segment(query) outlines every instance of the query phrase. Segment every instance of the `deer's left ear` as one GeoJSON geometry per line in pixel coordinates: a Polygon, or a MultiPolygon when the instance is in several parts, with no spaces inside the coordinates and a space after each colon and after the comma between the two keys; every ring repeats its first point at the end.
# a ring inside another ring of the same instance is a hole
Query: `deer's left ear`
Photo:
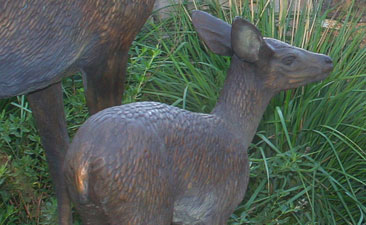
{"type": "Polygon", "coordinates": [[[232,25],[231,42],[233,50],[238,57],[243,60],[250,62],[254,62],[258,61],[261,57],[261,48],[269,48],[265,42],[260,32],[254,25],[247,21],[241,18],[236,17],[232,25]]]}
{"type": "Polygon", "coordinates": [[[196,10],[192,12],[192,21],[195,28],[200,37],[201,37],[211,51],[212,51],[216,54],[227,56],[232,56],[233,52],[231,46],[231,25],[230,25],[222,20],[215,17],[205,12],[196,10]]]}

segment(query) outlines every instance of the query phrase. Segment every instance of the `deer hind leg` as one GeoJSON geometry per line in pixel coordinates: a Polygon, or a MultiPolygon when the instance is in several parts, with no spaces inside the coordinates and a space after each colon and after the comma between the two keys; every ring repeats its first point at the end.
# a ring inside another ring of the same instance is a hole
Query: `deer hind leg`
{"type": "MultiPolygon", "coordinates": [[[[92,60],[83,68],[84,76],[84,86],[86,90],[86,100],[90,114],[93,114],[103,109],[113,106],[121,104],[127,67],[128,57],[128,52],[133,41],[138,33],[141,29],[151,12],[153,5],[150,1],[145,9],[135,21],[131,21],[124,29],[127,31],[121,33],[121,36],[117,44],[113,44],[109,46],[102,46],[99,52],[94,52],[94,55],[100,54],[100,57],[92,60]]],[[[144,3],[139,7],[144,7],[144,3]]]]}
{"type": "Polygon", "coordinates": [[[113,106],[121,104],[124,88],[125,76],[127,67],[128,53],[128,49],[123,51],[109,53],[109,56],[99,62],[92,65],[87,66],[83,68],[84,87],[85,87],[86,100],[90,115],[93,114],[103,109],[113,106]]]}
{"type": "MultiPolygon", "coordinates": [[[[90,193],[90,198],[98,199],[100,206],[107,218],[108,224],[113,225],[170,225],[173,218],[173,201],[172,192],[166,170],[159,167],[164,163],[158,161],[157,165],[150,162],[155,160],[145,156],[141,157],[149,159],[142,163],[144,168],[135,169],[133,164],[125,165],[132,171],[140,171],[136,173],[119,174],[122,175],[116,179],[116,174],[120,171],[112,172],[107,172],[108,168],[103,167],[100,171],[104,175],[92,174],[89,184],[93,187],[94,193],[90,193]],[[108,177],[104,176],[109,173],[108,177]],[[107,199],[109,201],[103,201],[107,199]]],[[[147,145],[136,143],[137,148],[144,146],[142,149],[147,149],[147,145]]],[[[126,160],[131,160],[131,157],[126,157],[126,160]]]]}
{"type": "Polygon", "coordinates": [[[121,214],[114,214],[110,216],[109,217],[109,224],[114,225],[171,225],[173,216],[172,207],[168,207],[164,208],[162,207],[158,207],[155,205],[151,205],[153,206],[148,206],[145,208],[134,208],[130,209],[130,211],[134,210],[128,216],[121,214]],[[154,206],[155,208],[151,207],[154,206]]]}
{"type": "Polygon", "coordinates": [[[41,90],[31,93],[27,96],[41,139],[42,144],[45,151],[48,164],[51,176],[55,189],[58,205],[59,224],[64,225],[71,224],[72,219],[71,216],[71,206],[69,198],[67,194],[64,178],[62,170],[64,159],[69,143],[69,137],[67,132],[64,109],[62,87],[60,82],[41,90]]]}
{"type": "Polygon", "coordinates": [[[170,174],[171,170],[168,154],[162,139],[152,130],[140,123],[130,123],[120,125],[120,131],[115,130],[122,135],[125,141],[117,140],[113,146],[122,146],[120,150],[110,149],[109,155],[105,155],[107,165],[112,165],[109,167],[104,167],[92,174],[90,184],[93,188],[98,199],[108,199],[108,201],[100,201],[109,219],[109,223],[113,225],[170,225],[173,218],[174,196],[177,191],[172,185],[173,179],[170,174]],[[142,141],[140,137],[144,137],[142,141]]]}
{"type": "Polygon", "coordinates": [[[81,218],[83,223],[81,224],[86,225],[110,225],[110,224],[107,217],[103,211],[100,207],[98,207],[92,203],[90,203],[86,205],[81,205],[77,203],[76,204],[78,205],[75,205],[79,215],[80,215],[81,218]]]}

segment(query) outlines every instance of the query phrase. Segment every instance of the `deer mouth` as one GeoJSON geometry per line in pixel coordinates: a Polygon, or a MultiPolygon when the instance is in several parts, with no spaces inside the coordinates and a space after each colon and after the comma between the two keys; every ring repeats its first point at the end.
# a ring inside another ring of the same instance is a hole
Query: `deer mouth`
{"type": "Polygon", "coordinates": [[[306,75],[288,75],[288,77],[290,81],[290,83],[300,82],[305,80],[317,81],[321,80],[327,77],[333,69],[333,63],[330,62],[325,65],[322,65],[322,67],[312,67],[308,68],[308,74],[306,75]]]}
{"type": "Polygon", "coordinates": [[[290,84],[299,83],[310,83],[323,80],[324,79],[331,73],[329,72],[333,69],[328,69],[324,71],[315,75],[311,75],[295,76],[289,76],[289,82],[290,84]]]}

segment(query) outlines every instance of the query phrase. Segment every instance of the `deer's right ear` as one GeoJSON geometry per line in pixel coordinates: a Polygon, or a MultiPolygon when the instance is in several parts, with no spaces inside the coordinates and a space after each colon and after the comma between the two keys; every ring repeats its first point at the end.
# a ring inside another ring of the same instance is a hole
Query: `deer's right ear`
{"type": "Polygon", "coordinates": [[[210,50],[216,54],[227,56],[232,56],[233,52],[231,46],[231,25],[205,12],[197,10],[192,11],[192,21],[194,26],[196,30],[199,35],[203,40],[210,50]]]}
{"type": "Polygon", "coordinates": [[[260,32],[254,25],[247,21],[239,17],[236,17],[233,23],[232,28],[232,44],[235,54],[241,59],[250,62],[255,62],[259,60],[260,56],[260,50],[263,46],[265,48],[267,47],[260,32]]]}

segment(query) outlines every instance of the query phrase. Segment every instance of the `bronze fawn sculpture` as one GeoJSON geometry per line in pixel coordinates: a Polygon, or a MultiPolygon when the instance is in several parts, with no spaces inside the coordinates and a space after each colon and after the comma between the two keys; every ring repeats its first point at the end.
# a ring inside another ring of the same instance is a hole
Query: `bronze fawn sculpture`
{"type": "Polygon", "coordinates": [[[293,88],[324,79],[332,69],[332,60],[327,56],[306,51],[271,38],[263,38],[255,26],[243,19],[236,18],[232,26],[204,12],[194,11],[192,15],[193,24],[199,35],[211,50],[217,54],[232,56],[231,65],[219,99],[211,114],[194,113],[164,104],[153,102],[141,102],[108,108],[94,115],[83,124],[77,133],[66,156],[65,163],[65,171],[66,181],[70,196],[73,201],[85,224],[168,225],[172,224],[199,225],[223,225],[244,197],[249,179],[249,171],[247,149],[255,133],[262,115],[272,96],[281,90],[293,88]]]}
{"type": "Polygon", "coordinates": [[[27,93],[28,97],[47,157],[52,179],[56,189],[60,224],[71,224],[71,214],[70,203],[67,196],[62,171],[64,156],[69,144],[64,112],[61,85],[60,80],[69,73],[79,70],[83,71],[87,103],[90,113],[95,113],[100,110],[108,107],[121,104],[129,47],[150,14],[155,0],[118,0],[114,1],[94,0],[34,0],[30,1],[20,0],[1,0],[0,10],[0,99],[27,93]]]}

